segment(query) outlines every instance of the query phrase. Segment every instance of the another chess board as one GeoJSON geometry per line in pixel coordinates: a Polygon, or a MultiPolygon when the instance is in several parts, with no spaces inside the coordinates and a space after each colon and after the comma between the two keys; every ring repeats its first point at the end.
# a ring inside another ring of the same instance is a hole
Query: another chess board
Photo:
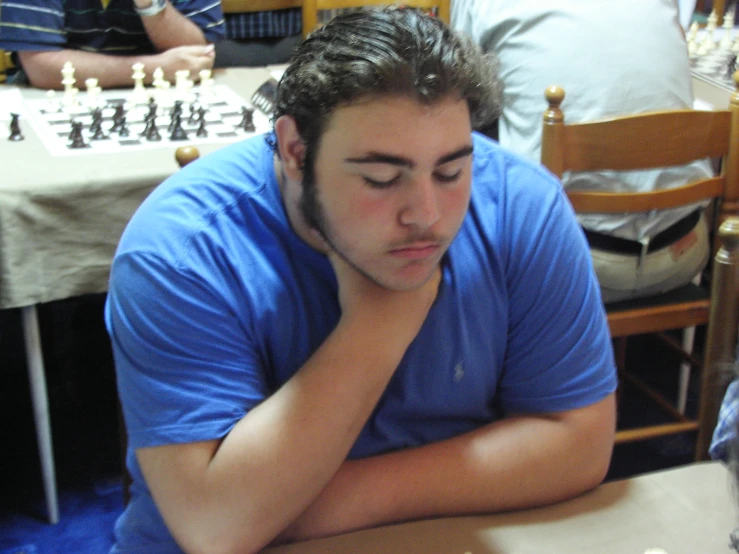
{"type": "Polygon", "coordinates": [[[85,105],[84,92],[80,96],[80,104],[73,107],[56,105],[46,99],[25,100],[26,116],[48,150],[53,156],[74,156],[160,148],[168,148],[190,144],[225,143],[237,141],[271,129],[268,117],[258,110],[254,110],[253,119],[256,131],[246,132],[238,126],[242,119],[242,106],[252,109],[251,104],[225,85],[214,85],[209,96],[201,95],[198,86],[193,89],[189,98],[183,101],[182,125],[188,139],[175,141],[170,139],[170,113],[174,100],[159,98],[156,123],[161,140],[157,141],[148,140],[142,135],[145,125],[145,117],[150,110],[147,104],[129,106],[130,91],[124,90],[102,91],[101,98],[103,118],[102,129],[109,138],[102,140],[91,140],[90,124],[92,120],[91,109],[85,105]],[[121,137],[115,132],[108,132],[113,126],[113,117],[116,105],[126,105],[126,120],[129,132],[128,137],[121,137]],[[82,122],[84,140],[89,146],[82,148],[70,148],[71,121],[82,122]],[[195,136],[200,123],[191,117],[190,107],[193,103],[197,107],[202,105],[206,110],[205,114],[207,137],[195,136]]]}
{"type": "Polygon", "coordinates": [[[732,92],[736,89],[732,76],[736,68],[736,54],[730,50],[716,49],[704,55],[691,58],[691,72],[694,76],[715,86],[726,89],[732,92]]]}

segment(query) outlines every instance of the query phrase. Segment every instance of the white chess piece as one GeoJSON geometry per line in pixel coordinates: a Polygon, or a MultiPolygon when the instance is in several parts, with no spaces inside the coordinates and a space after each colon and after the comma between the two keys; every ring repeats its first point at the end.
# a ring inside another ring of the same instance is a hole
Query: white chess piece
{"type": "Polygon", "coordinates": [[[102,88],[98,84],[99,80],[96,78],[89,78],[85,80],[86,90],[87,92],[86,103],[89,108],[94,109],[100,107],[100,95],[102,88]]]}
{"type": "Polygon", "coordinates": [[[724,32],[721,40],[719,43],[719,48],[723,50],[730,50],[732,47],[733,40],[734,18],[734,14],[732,10],[726,12],[722,26],[724,32]]]}
{"type": "Polygon", "coordinates": [[[64,87],[64,94],[62,102],[63,106],[71,107],[75,106],[77,101],[76,99],[78,90],[75,86],[76,80],[74,76],[75,68],[71,62],[67,60],[64,64],[61,70],[62,77],[63,77],[61,82],[64,87]]]}
{"type": "Polygon", "coordinates": [[[56,91],[51,89],[46,92],[47,105],[46,109],[47,113],[51,113],[58,112],[61,107],[59,103],[56,99],[56,91]]]}
{"type": "Polygon", "coordinates": [[[211,75],[212,75],[211,70],[207,69],[204,69],[199,72],[200,82],[200,95],[202,102],[209,103],[213,96],[213,88],[214,80],[211,75]]]}
{"type": "Polygon", "coordinates": [[[148,95],[144,85],[144,80],[146,75],[144,69],[145,67],[143,63],[137,62],[132,65],[132,78],[134,81],[134,87],[131,96],[131,102],[135,104],[144,104],[148,102],[148,95]]]}

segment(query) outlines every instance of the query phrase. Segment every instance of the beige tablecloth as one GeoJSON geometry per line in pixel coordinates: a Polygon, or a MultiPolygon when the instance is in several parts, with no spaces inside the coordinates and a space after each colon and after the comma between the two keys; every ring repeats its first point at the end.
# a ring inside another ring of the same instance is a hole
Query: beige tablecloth
{"type": "MultiPolygon", "coordinates": [[[[20,125],[26,139],[18,142],[0,140],[0,246],[0,309],[33,305],[79,295],[106,291],[111,260],[123,229],[136,209],[153,188],[178,169],[174,156],[175,147],[129,152],[63,157],[51,156],[28,122],[21,119],[20,125]]],[[[269,76],[268,68],[239,68],[216,72],[216,83],[224,83],[247,99],[269,76]]],[[[45,92],[32,89],[21,89],[25,98],[42,98],[45,92]]],[[[223,145],[211,143],[200,147],[202,155],[223,145]]],[[[0,90],[9,90],[4,84],[0,90]]]]}
{"type": "Polygon", "coordinates": [[[729,554],[729,535],[739,522],[729,474],[723,465],[713,462],[692,465],[606,484],[594,491],[572,500],[545,508],[488,516],[449,518],[414,522],[361,531],[321,540],[310,541],[264,550],[265,554],[602,554],[643,554],[650,548],[661,548],[669,554],[729,554]]]}

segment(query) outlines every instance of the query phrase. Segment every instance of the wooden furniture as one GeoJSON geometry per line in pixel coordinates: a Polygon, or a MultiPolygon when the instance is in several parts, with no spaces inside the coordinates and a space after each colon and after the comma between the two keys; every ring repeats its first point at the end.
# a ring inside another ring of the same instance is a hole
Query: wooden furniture
{"type": "MultiPolygon", "coordinates": [[[[560,178],[565,171],[628,170],[678,165],[702,158],[722,158],[721,175],[673,189],[647,193],[610,193],[590,191],[569,192],[568,196],[576,212],[599,213],[645,212],[654,209],[665,209],[693,203],[705,199],[716,199],[718,223],[739,211],[739,92],[732,95],[729,109],[716,111],[678,110],[625,116],[594,122],[567,124],[561,106],[565,92],[559,87],[550,87],[545,93],[549,106],[544,114],[542,142],[542,163],[560,178]]],[[[624,369],[626,336],[692,328],[709,322],[710,294],[706,286],[690,284],[669,293],[649,298],[605,305],[612,336],[615,340],[617,361],[623,377],[636,384],[673,417],[673,422],[636,429],[617,431],[616,443],[635,441],[675,433],[700,430],[696,459],[707,458],[707,445],[704,434],[712,430],[709,413],[701,407],[699,419],[689,419],[680,410],[628,373],[624,369]]],[[[693,367],[700,366],[700,362],[670,339],[670,345],[678,347],[685,362],[693,367]]],[[[739,72],[733,76],[739,87],[739,72]]],[[[709,391],[702,391],[701,397],[705,398],[709,391]]],[[[686,390],[687,380],[684,374],[683,380],[686,390]]],[[[683,344],[690,350],[693,344],[683,344]]]]}
{"type": "Polygon", "coordinates": [[[737,355],[737,342],[739,330],[739,218],[732,217],[724,221],[718,232],[720,247],[715,257],[712,276],[710,316],[707,331],[699,405],[699,429],[696,448],[698,452],[708,451],[721,403],[727,385],[735,375],[729,370],[737,355]]]}
{"type": "Polygon", "coordinates": [[[374,528],[326,538],[266,549],[262,554],[325,554],[330,553],[383,554],[640,554],[659,548],[668,554],[729,553],[729,535],[737,525],[736,503],[727,469],[718,462],[696,464],[604,484],[593,491],[568,501],[540,508],[499,514],[431,519],[374,528]]]}
{"type": "Polygon", "coordinates": [[[332,10],[348,8],[356,8],[366,6],[379,6],[397,4],[426,11],[430,11],[435,10],[436,15],[443,21],[448,24],[450,21],[450,0],[409,0],[405,1],[389,0],[304,0],[302,4],[302,26],[304,38],[313,30],[319,26],[319,11],[326,10],[332,10]]]}
{"type": "Polygon", "coordinates": [[[303,4],[301,0],[221,0],[222,9],[224,14],[252,12],[280,10],[299,7],[303,4]]]}
{"type": "Polygon", "coordinates": [[[0,49],[0,83],[4,83],[6,81],[6,77],[8,70],[15,68],[12,58],[12,53],[0,49]]]}

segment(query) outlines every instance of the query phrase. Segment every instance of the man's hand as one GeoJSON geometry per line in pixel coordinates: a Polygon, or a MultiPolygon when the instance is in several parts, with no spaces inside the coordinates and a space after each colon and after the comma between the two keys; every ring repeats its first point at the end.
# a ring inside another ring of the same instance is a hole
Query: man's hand
{"type": "Polygon", "coordinates": [[[330,251],[328,255],[334,269],[339,285],[339,300],[342,312],[342,321],[357,322],[371,329],[375,326],[381,326],[387,338],[403,350],[402,354],[418,333],[437,295],[442,272],[438,266],[429,280],[419,288],[411,291],[392,291],[376,283],[353,267],[340,256],[330,251]]]}
{"type": "Polygon", "coordinates": [[[213,66],[215,53],[213,44],[201,46],[181,46],[169,49],[155,56],[154,62],[146,65],[162,67],[164,74],[164,78],[173,83],[175,79],[175,72],[179,70],[189,70],[191,78],[197,80],[199,72],[204,69],[211,69],[213,66]]]}

